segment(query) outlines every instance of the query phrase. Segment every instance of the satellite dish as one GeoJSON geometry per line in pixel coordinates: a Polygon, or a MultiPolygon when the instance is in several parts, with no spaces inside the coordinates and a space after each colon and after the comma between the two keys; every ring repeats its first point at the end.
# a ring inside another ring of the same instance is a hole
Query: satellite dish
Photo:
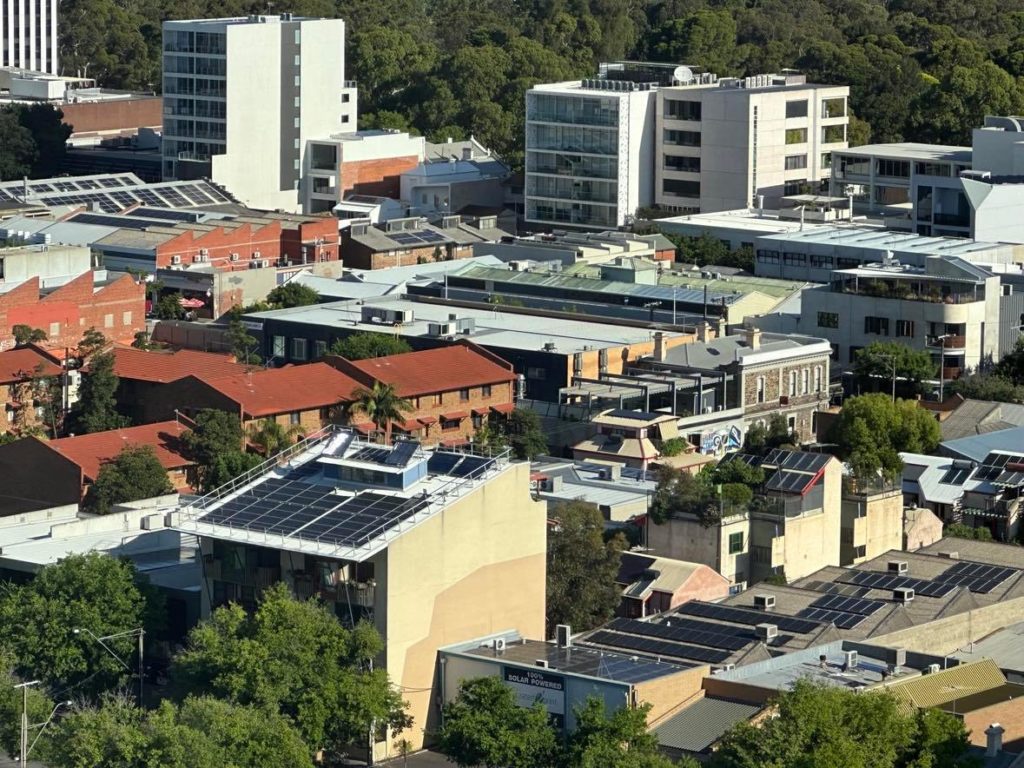
{"type": "Polygon", "coordinates": [[[694,75],[691,69],[686,66],[677,66],[673,72],[673,79],[682,84],[691,84],[694,80],[694,75]]]}

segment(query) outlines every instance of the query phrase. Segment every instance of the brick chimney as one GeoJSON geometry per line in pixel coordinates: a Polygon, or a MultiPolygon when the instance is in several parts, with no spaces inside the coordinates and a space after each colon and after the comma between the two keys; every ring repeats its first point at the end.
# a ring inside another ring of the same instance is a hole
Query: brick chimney
{"type": "Polygon", "coordinates": [[[664,332],[658,330],[654,335],[654,341],[653,356],[654,360],[661,362],[665,361],[667,352],[664,332]]]}
{"type": "Polygon", "coordinates": [[[761,345],[762,331],[758,328],[752,327],[750,328],[745,328],[744,333],[747,343],[750,349],[759,349],[761,345]]]}
{"type": "Polygon", "coordinates": [[[704,321],[697,326],[697,338],[699,342],[705,343],[712,340],[712,325],[706,321],[704,321]]]}

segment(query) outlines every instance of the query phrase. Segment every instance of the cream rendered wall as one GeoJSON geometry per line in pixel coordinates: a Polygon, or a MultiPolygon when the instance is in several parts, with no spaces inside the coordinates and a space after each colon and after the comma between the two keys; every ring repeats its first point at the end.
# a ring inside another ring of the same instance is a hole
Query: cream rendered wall
{"type": "Polygon", "coordinates": [[[844,534],[848,530],[852,530],[852,545],[842,544],[842,565],[852,565],[872,559],[888,551],[903,549],[903,497],[900,489],[890,492],[874,494],[869,496],[848,496],[842,500],[844,534]],[[851,547],[865,546],[865,554],[860,557],[855,557],[851,547]]]}
{"type": "Polygon", "coordinates": [[[732,210],[747,207],[750,195],[752,116],[748,93],[739,89],[699,89],[692,94],[701,101],[701,186],[700,207],[702,212],[732,210]]]}
{"type": "Polygon", "coordinates": [[[317,19],[300,23],[301,40],[300,55],[301,88],[300,115],[300,146],[305,154],[307,140],[355,128],[354,123],[343,124],[341,118],[343,114],[349,114],[350,105],[340,103],[345,81],[345,59],[344,54],[345,22],[340,19],[317,19]]]}
{"type": "Polygon", "coordinates": [[[401,686],[415,724],[410,731],[401,735],[419,748],[424,740],[424,728],[436,728],[437,652],[440,647],[512,629],[529,638],[545,637],[546,503],[532,500],[529,490],[529,464],[513,463],[490,481],[394,541],[376,564],[378,591],[386,594],[386,605],[378,605],[377,624],[386,640],[385,664],[394,683],[401,686]]]}
{"type": "Polygon", "coordinates": [[[619,101],[620,116],[619,197],[620,202],[617,218],[619,225],[625,224],[628,217],[634,215],[638,207],[648,206],[654,202],[655,124],[657,90],[627,92],[619,101]],[[627,195],[621,194],[624,188],[627,195]]]}
{"type": "Polygon", "coordinates": [[[750,523],[746,515],[738,515],[727,519],[719,526],[704,527],[695,519],[679,518],[670,520],[661,525],[651,524],[648,529],[649,544],[653,553],[663,557],[704,564],[718,572],[732,583],[748,580],[750,575],[749,560],[750,523]],[[740,553],[729,555],[728,550],[729,535],[742,532],[744,540],[744,550],[740,553]]]}

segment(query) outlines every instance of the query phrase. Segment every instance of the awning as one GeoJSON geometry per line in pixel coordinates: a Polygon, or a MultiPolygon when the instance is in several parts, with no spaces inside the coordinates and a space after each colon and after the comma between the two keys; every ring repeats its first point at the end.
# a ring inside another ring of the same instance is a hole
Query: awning
{"type": "Polygon", "coordinates": [[[492,406],[491,407],[492,410],[498,413],[509,414],[514,411],[516,407],[514,403],[504,403],[492,406]]]}
{"type": "Polygon", "coordinates": [[[418,417],[417,420],[424,425],[428,426],[437,423],[438,419],[432,416],[425,416],[421,417],[418,417]]]}
{"type": "Polygon", "coordinates": [[[404,431],[409,432],[421,429],[422,425],[418,419],[411,419],[401,422],[395,422],[395,427],[396,426],[404,431]]]}
{"type": "Polygon", "coordinates": [[[465,411],[453,411],[455,412],[443,413],[441,414],[441,418],[448,421],[461,420],[467,418],[469,415],[469,413],[465,411]]]}
{"type": "Polygon", "coordinates": [[[476,407],[472,409],[473,415],[480,416],[487,416],[490,411],[490,407],[476,407]]]}

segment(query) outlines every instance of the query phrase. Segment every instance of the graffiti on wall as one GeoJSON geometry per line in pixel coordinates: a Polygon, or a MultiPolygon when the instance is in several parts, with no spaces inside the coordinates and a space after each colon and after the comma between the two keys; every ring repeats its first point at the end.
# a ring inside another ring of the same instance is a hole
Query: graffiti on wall
{"type": "Polygon", "coordinates": [[[742,445],[742,431],[734,425],[729,427],[703,432],[701,440],[701,454],[717,455],[727,451],[739,449],[742,445]]]}

